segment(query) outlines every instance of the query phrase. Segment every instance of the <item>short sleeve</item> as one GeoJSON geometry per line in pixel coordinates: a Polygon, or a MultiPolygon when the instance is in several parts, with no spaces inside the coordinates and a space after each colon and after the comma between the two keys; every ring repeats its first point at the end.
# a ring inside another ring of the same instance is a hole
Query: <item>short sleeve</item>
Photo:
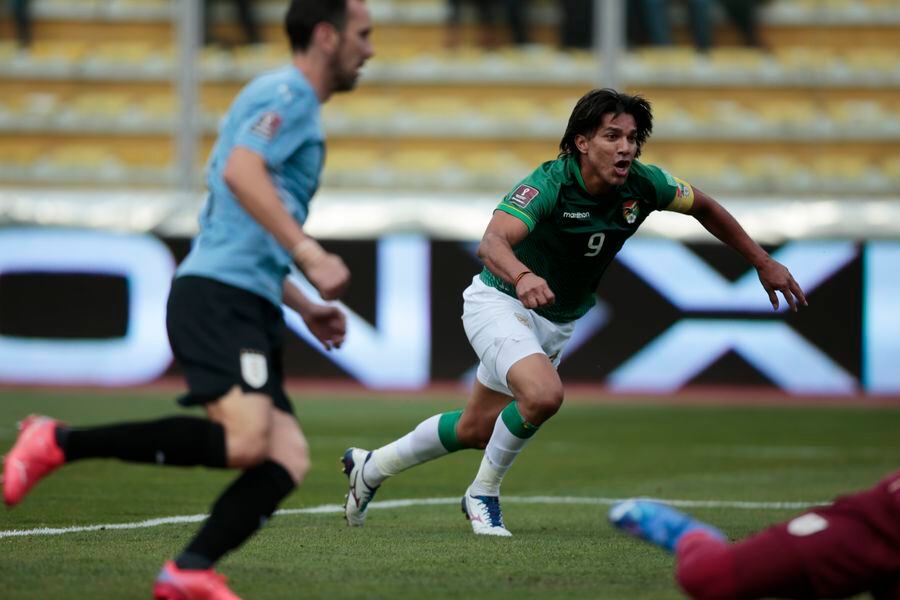
{"type": "Polygon", "coordinates": [[[656,209],[685,213],[689,211],[693,204],[694,196],[693,187],[686,181],[673,176],[663,169],[654,165],[645,165],[647,177],[655,192],[656,209]]]}
{"type": "Polygon", "coordinates": [[[515,187],[512,191],[505,196],[496,209],[505,212],[522,220],[531,232],[537,223],[551,214],[558,198],[558,186],[553,184],[544,176],[543,171],[539,168],[515,187]]]}
{"type": "Polygon", "coordinates": [[[288,102],[277,100],[259,107],[248,116],[239,127],[235,140],[235,146],[246,147],[261,155],[269,167],[278,167],[301,146],[308,141],[314,140],[318,141],[321,136],[319,129],[318,106],[296,95],[288,102]]]}

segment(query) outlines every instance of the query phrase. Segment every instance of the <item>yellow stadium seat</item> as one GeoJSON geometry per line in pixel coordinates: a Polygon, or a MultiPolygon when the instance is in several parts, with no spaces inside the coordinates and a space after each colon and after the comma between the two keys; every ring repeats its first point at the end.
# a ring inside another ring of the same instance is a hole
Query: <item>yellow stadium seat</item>
{"type": "Polygon", "coordinates": [[[841,154],[839,155],[825,155],[813,157],[810,162],[817,173],[825,177],[849,180],[856,180],[862,178],[870,170],[872,166],[870,162],[864,158],[841,154]]]}
{"type": "MultiPolygon", "coordinates": [[[[137,7],[145,10],[155,8],[167,9],[171,7],[171,3],[170,0],[114,0],[114,5],[123,10],[129,7],[137,7]]],[[[109,0],[100,0],[102,1],[109,2],[109,0]]]]}
{"type": "Polygon", "coordinates": [[[336,148],[328,151],[323,172],[323,184],[327,186],[346,187],[382,187],[390,184],[380,156],[373,150],[345,149],[336,148]]]}
{"type": "Polygon", "coordinates": [[[442,171],[452,162],[450,156],[445,152],[439,150],[425,149],[416,149],[412,150],[402,150],[391,153],[387,156],[387,160],[389,167],[396,171],[403,172],[410,172],[414,171],[426,173],[436,173],[442,171]]]}
{"type": "Polygon", "coordinates": [[[458,163],[466,174],[466,179],[472,187],[483,189],[495,189],[499,192],[505,191],[523,177],[535,165],[527,164],[519,156],[512,152],[500,151],[491,151],[489,152],[471,152],[460,156],[458,163]]]}
{"type": "Polygon", "coordinates": [[[900,69],[900,49],[896,48],[880,48],[866,47],[862,48],[848,49],[842,53],[842,58],[852,70],[861,72],[894,73],[900,69]]]}
{"type": "Polygon", "coordinates": [[[0,40],[0,61],[6,61],[10,60],[19,53],[19,48],[17,44],[10,40],[0,40]]]}
{"type": "Polygon", "coordinates": [[[50,116],[56,113],[65,101],[64,97],[57,93],[46,91],[34,91],[19,96],[15,96],[8,99],[8,105],[13,112],[23,116],[50,116]]]}
{"type": "Polygon", "coordinates": [[[788,100],[768,99],[758,103],[754,107],[756,113],[764,122],[774,126],[808,126],[814,122],[823,120],[824,116],[815,103],[810,100],[788,100]]]}
{"type": "Polygon", "coordinates": [[[424,148],[422,149],[402,150],[389,154],[386,158],[385,165],[394,185],[401,188],[412,189],[465,189],[466,185],[464,170],[454,164],[453,158],[445,151],[424,148]]]}
{"type": "Polygon", "coordinates": [[[642,160],[656,164],[665,169],[672,174],[694,184],[715,196],[724,192],[732,192],[741,188],[745,185],[744,176],[736,159],[731,156],[719,154],[709,154],[701,156],[687,155],[676,151],[675,155],[656,155],[652,159],[642,157],[642,160]]]}
{"type": "Polygon", "coordinates": [[[60,62],[70,64],[80,60],[85,56],[88,47],[87,43],[80,41],[61,41],[37,40],[29,49],[29,59],[39,62],[60,62]]]}
{"type": "Polygon", "coordinates": [[[326,156],[325,168],[325,172],[365,172],[378,168],[380,160],[378,155],[375,151],[354,149],[350,150],[346,149],[329,150],[326,156]]]}
{"type": "Polygon", "coordinates": [[[67,103],[67,107],[76,114],[93,117],[100,116],[106,116],[112,118],[121,117],[129,108],[131,101],[130,95],[119,93],[87,93],[75,96],[67,103]]]}
{"type": "Polygon", "coordinates": [[[473,113],[473,107],[468,101],[462,98],[451,96],[430,96],[428,97],[415,100],[407,104],[406,109],[427,117],[443,119],[457,119],[466,117],[473,113]]]}
{"type": "Polygon", "coordinates": [[[95,168],[112,164],[120,164],[118,158],[109,150],[105,147],[101,146],[78,144],[80,145],[67,145],[56,148],[45,155],[46,161],[58,167],[65,168],[95,168]]]}
{"type": "Polygon", "coordinates": [[[791,155],[779,153],[754,153],[737,159],[737,166],[741,174],[744,189],[748,192],[760,194],[777,193],[781,190],[805,193],[812,190],[815,183],[815,178],[810,172],[808,167],[791,155]]]}
{"type": "Polygon", "coordinates": [[[820,185],[823,190],[833,193],[845,193],[852,191],[857,194],[868,193],[882,193],[888,190],[888,182],[880,166],[865,157],[851,156],[844,154],[813,157],[810,161],[813,173],[817,176],[820,185]]]}
{"type": "Polygon", "coordinates": [[[18,167],[23,167],[37,162],[46,152],[42,144],[34,143],[18,143],[7,145],[0,145],[0,165],[10,165],[18,167]]]}
{"type": "Polygon", "coordinates": [[[764,54],[753,48],[744,48],[723,47],[719,48],[714,48],[710,51],[709,56],[713,66],[721,70],[726,70],[738,68],[743,69],[760,69],[766,58],[764,54]]]}
{"type": "Polygon", "coordinates": [[[882,162],[881,169],[884,174],[892,183],[894,189],[900,189],[900,154],[895,154],[888,157],[882,162]]]}
{"type": "Polygon", "coordinates": [[[812,46],[808,47],[788,46],[773,49],[773,55],[776,60],[783,68],[802,72],[811,71],[817,72],[827,68],[836,58],[836,53],[834,49],[826,47],[812,46]]]}
{"type": "Polygon", "coordinates": [[[837,123],[851,125],[858,123],[880,124],[893,118],[891,111],[876,99],[853,99],[849,100],[838,100],[827,103],[826,108],[830,117],[837,123]]]}
{"type": "Polygon", "coordinates": [[[170,94],[157,94],[143,95],[138,101],[138,106],[140,111],[147,116],[158,118],[169,118],[174,117],[176,109],[176,98],[170,94]]]}
{"type": "Polygon", "coordinates": [[[145,62],[160,51],[154,44],[140,41],[130,42],[117,42],[102,42],[94,44],[89,50],[91,58],[107,62],[120,63],[131,63],[140,64],[145,62]]]}
{"type": "Polygon", "coordinates": [[[478,107],[478,112],[487,118],[495,120],[520,122],[526,126],[530,122],[540,117],[544,110],[537,102],[525,97],[518,98],[507,98],[495,100],[491,100],[483,103],[478,107]]]}
{"type": "Polygon", "coordinates": [[[334,98],[334,102],[329,102],[325,109],[326,114],[330,111],[339,112],[348,118],[363,119],[373,119],[384,118],[397,112],[401,112],[408,109],[407,105],[392,96],[381,96],[355,97],[351,95],[334,98]]]}

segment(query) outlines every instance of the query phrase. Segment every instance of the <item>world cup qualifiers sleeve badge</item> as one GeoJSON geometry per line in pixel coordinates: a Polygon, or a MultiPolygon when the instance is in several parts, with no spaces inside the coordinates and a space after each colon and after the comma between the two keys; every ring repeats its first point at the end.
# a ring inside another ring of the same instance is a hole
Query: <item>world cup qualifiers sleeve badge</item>
{"type": "Polygon", "coordinates": [[[533,199],[539,195],[539,190],[530,186],[522,184],[512,193],[509,199],[510,202],[522,208],[527,207],[533,199]]]}
{"type": "Polygon", "coordinates": [[[266,140],[272,140],[282,124],[282,117],[276,112],[271,111],[262,114],[250,130],[258,136],[266,140]]]}

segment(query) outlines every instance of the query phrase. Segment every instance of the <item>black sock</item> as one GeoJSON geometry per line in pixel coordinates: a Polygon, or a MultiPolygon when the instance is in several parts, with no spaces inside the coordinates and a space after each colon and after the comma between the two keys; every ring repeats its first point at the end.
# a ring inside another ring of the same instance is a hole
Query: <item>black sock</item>
{"type": "Polygon", "coordinates": [[[56,439],[68,462],[85,458],[118,458],[126,461],[184,466],[201,465],[222,468],[226,463],[225,429],[219,424],[199,417],[172,417],[154,421],[127,423],[80,429],[57,427],[56,439]]]}
{"type": "Polygon", "coordinates": [[[208,568],[228,552],[238,547],[266,522],[280,503],[294,488],[295,484],[287,470],[278,463],[270,459],[252,468],[248,469],[232,483],[218,499],[212,508],[211,515],[198,533],[175,562],[179,568],[208,568]]]}

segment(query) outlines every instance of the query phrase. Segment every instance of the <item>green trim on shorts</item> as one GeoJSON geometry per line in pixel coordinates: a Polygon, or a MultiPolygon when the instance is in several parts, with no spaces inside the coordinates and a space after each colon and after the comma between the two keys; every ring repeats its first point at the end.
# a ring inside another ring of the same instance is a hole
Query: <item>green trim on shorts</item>
{"type": "Polygon", "coordinates": [[[457,424],[464,410],[459,410],[441,414],[438,425],[438,433],[440,441],[447,451],[451,453],[460,450],[464,448],[457,438],[456,429],[457,424]]]}
{"type": "Polygon", "coordinates": [[[515,436],[521,439],[527,439],[533,436],[539,428],[539,426],[534,425],[525,420],[518,409],[516,401],[512,401],[502,410],[501,415],[504,423],[509,431],[515,436]]]}

